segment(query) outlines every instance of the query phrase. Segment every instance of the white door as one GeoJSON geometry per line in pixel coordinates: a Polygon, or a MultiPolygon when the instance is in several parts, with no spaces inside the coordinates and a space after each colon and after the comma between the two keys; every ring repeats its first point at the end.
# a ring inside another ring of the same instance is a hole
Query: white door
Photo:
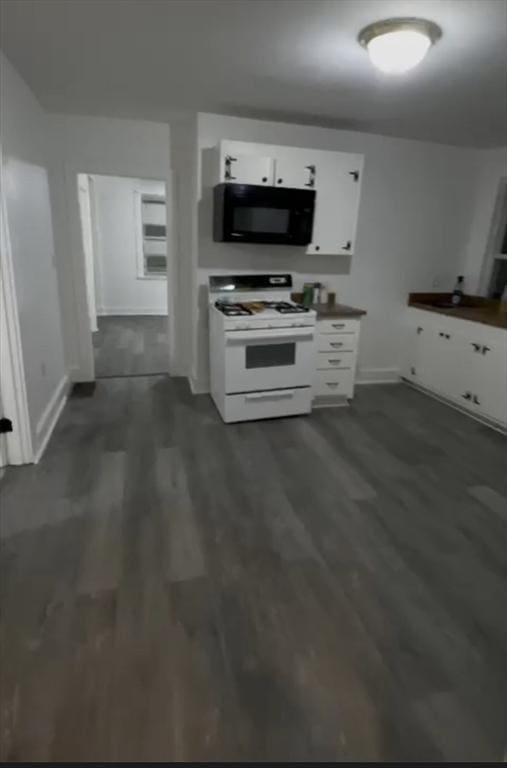
{"type": "Polygon", "coordinates": [[[315,180],[316,200],[312,241],[306,251],[310,254],[352,254],[354,250],[362,170],[362,157],[342,153],[326,152],[321,154],[317,163],[315,180]]]}
{"type": "Polygon", "coordinates": [[[472,394],[472,403],[476,411],[490,418],[507,424],[507,349],[504,345],[478,343],[474,341],[467,340],[467,371],[469,371],[470,385],[470,390],[472,394]]]}
{"type": "Polygon", "coordinates": [[[231,331],[226,334],[225,365],[225,393],[229,394],[291,388],[311,385],[314,377],[315,361],[314,327],[309,327],[295,328],[265,329],[245,331],[231,331]]]}
{"type": "Polygon", "coordinates": [[[221,180],[226,182],[245,184],[271,186],[273,184],[274,166],[273,158],[254,155],[235,154],[226,154],[222,156],[221,180]]]}
{"type": "Polygon", "coordinates": [[[303,158],[299,157],[298,159],[281,157],[275,160],[274,174],[275,182],[275,186],[288,188],[309,189],[314,189],[316,180],[316,165],[309,160],[306,163],[303,158]]]}
{"type": "Polygon", "coordinates": [[[94,250],[92,218],[90,196],[90,184],[88,175],[84,174],[78,174],[78,194],[82,240],[82,244],[84,256],[87,300],[90,328],[92,332],[98,331],[95,288],[94,250]]]}
{"type": "Polygon", "coordinates": [[[467,393],[462,391],[463,385],[461,374],[463,365],[463,348],[462,339],[458,334],[452,333],[444,326],[432,329],[429,335],[430,343],[427,347],[428,357],[426,368],[429,386],[442,395],[459,401],[467,398],[461,397],[467,393]]]}

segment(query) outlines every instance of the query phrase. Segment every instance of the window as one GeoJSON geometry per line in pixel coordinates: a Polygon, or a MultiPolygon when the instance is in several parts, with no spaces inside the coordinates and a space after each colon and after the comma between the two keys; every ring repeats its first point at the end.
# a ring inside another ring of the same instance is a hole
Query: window
{"type": "Polygon", "coordinates": [[[138,276],[142,278],[164,278],[167,270],[167,238],[166,215],[166,198],[158,195],[151,195],[143,193],[139,195],[141,239],[138,276]]]}
{"type": "Polygon", "coordinates": [[[497,204],[493,219],[492,227],[488,249],[487,262],[487,282],[486,287],[488,297],[497,299],[501,298],[504,290],[507,285],[507,179],[501,183],[497,204]]]}

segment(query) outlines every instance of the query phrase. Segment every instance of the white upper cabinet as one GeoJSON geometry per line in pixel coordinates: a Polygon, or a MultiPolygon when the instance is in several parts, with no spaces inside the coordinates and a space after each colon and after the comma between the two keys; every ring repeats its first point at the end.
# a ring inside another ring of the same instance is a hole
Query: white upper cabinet
{"type": "Polygon", "coordinates": [[[315,186],[317,196],[312,241],[307,250],[308,254],[350,254],[354,252],[363,162],[362,156],[335,152],[320,152],[316,165],[315,186]]]}
{"type": "Polygon", "coordinates": [[[307,254],[342,255],[354,253],[364,156],[347,153],[224,140],[220,142],[216,150],[215,183],[235,183],[315,190],[316,194],[312,242],[307,247],[307,254]]]}
{"type": "Polygon", "coordinates": [[[222,154],[221,159],[221,181],[242,184],[272,186],[274,178],[274,162],[273,158],[254,154],[243,154],[232,152],[227,152],[222,154]]]}
{"type": "Polygon", "coordinates": [[[315,189],[316,166],[309,159],[307,163],[302,155],[298,157],[279,157],[275,159],[275,186],[281,187],[305,189],[315,189]]]}

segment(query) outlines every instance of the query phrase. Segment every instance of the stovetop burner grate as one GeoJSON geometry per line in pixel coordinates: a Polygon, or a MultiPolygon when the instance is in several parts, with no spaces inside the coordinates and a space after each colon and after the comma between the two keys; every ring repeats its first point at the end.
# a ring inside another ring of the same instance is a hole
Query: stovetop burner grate
{"type": "Polygon", "coordinates": [[[249,308],[248,303],[234,302],[216,301],[215,305],[221,312],[227,316],[246,316],[255,314],[264,310],[262,309],[270,309],[281,314],[299,314],[309,312],[308,307],[284,301],[268,301],[261,300],[250,302],[253,308],[249,308]]]}

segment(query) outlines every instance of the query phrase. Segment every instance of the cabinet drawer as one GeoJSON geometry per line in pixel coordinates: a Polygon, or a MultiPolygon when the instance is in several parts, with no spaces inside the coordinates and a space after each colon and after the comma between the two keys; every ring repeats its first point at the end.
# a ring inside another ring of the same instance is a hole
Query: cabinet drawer
{"type": "Polygon", "coordinates": [[[319,320],[317,324],[317,332],[320,334],[353,333],[357,333],[359,329],[359,320],[355,319],[345,319],[335,318],[337,319],[319,320]]]}
{"type": "Polygon", "coordinates": [[[336,369],[347,369],[354,368],[355,362],[355,351],[333,351],[332,353],[319,351],[317,355],[317,370],[336,369]]]}
{"type": "Polygon", "coordinates": [[[225,399],[224,421],[228,423],[233,422],[288,416],[311,412],[312,387],[302,387],[297,389],[287,390],[275,390],[263,392],[227,395],[225,399]]]}
{"type": "Polygon", "coordinates": [[[343,396],[352,397],[354,385],[354,371],[351,369],[336,369],[332,370],[317,370],[314,382],[313,392],[314,396],[343,396]]]}
{"type": "Polygon", "coordinates": [[[355,352],[357,345],[357,334],[351,333],[345,333],[341,334],[329,334],[317,336],[317,351],[320,353],[328,353],[355,352]]]}

